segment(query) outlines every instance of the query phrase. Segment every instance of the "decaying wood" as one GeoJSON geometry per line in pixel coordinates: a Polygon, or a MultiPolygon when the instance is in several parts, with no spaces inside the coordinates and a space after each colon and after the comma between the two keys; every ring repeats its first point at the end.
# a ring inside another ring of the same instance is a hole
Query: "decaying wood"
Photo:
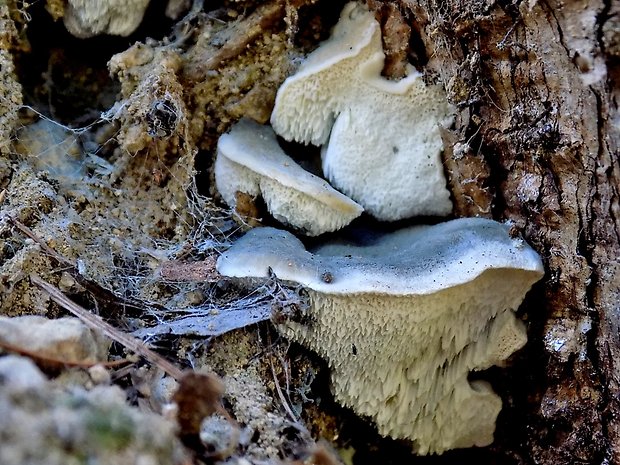
{"type": "Polygon", "coordinates": [[[524,316],[529,324],[530,342],[509,375],[524,380],[509,390],[515,407],[505,412],[496,435],[496,452],[514,463],[566,464],[620,463],[620,230],[617,91],[619,27],[617,3],[593,0],[501,2],[447,0],[403,0],[400,4],[409,8],[429,59],[426,72],[441,78],[458,110],[457,123],[451,135],[448,167],[458,215],[477,214],[510,221],[544,257],[547,272],[544,282],[532,292],[524,316]]]}
{"type": "Polygon", "coordinates": [[[381,25],[382,31],[383,45],[385,56],[384,74],[389,77],[394,79],[398,79],[407,75],[407,68],[409,64],[408,53],[410,49],[409,44],[409,40],[411,36],[411,27],[396,3],[388,3],[375,0],[370,0],[369,5],[375,12],[377,18],[381,25]]]}
{"type": "MultiPolygon", "coordinates": [[[[620,189],[618,91],[620,79],[620,4],[605,0],[524,0],[517,2],[486,0],[368,0],[381,21],[387,60],[385,73],[393,78],[400,78],[414,51],[429,80],[441,80],[458,112],[454,128],[444,132],[445,163],[457,216],[482,216],[509,221],[544,257],[547,273],[543,283],[536,287],[525,305],[523,316],[529,327],[530,342],[504,375],[504,385],[497,388],[508,401],[500,418],[491,462],[506,464],[620,464],[620,189]],[[424,50],[411,50],[411,43],[421,44],[424,50]]],[[[179,82],[198,82],[243,51],[290,12],[291,1],[275,0],[263,3],[252,14],[221,34],[220,44],[188,53],[179,72],[179,82]]],[[[179,379],[183,372],[137,340],[117,330],[68,299],[61,291],[35,275],[31,281],[50,294],[56,302],[179,379]]],[[[141,303],[121,299],[83,279],[75,265],[56,253],[20,222],[10,220],[17,229],[36,242],[99,300],[118,312],[141,303]]],[[[162,276],[174,280],[201,279],[210,272],[198,265],[182,268],[177,262],[162,268],[162,276]]],[[[216,384],[199,415],[187,419],[193,433],[201,417],[216,410],[221,390],[216,384]]],[[[202,389],[199,382],[186,385],[189,400],[202,389]]],[[[314,463],[333,463],[329,455],[316,452],[314,463]]],[[[292,317],[277,311],[277,318],[292,317]]]]}

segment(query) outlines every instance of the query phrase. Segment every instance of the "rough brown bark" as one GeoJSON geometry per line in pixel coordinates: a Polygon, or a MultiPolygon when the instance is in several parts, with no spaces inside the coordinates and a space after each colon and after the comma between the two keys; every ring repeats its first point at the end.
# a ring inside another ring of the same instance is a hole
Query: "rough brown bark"
{"type": "Polygon", "coordinates": [[[459,112],[455,129],[445,134],[447,144],[446,163],[458,215],[491,217],[514,222],[516,228],[544,257],[547,272],[544,280],[528,299],[524,316],[530,327],[530,343],[510,371],[513,381],[521,378],[524,382],[507,384],[506,394],[511,403],[500,416],[495,448],[498,463],[578,464],[620,463],[620,242],[617,87],[620,53],[618,2],[590,0],[524,1],[403,0],[399,6],[411,16],[410,21],[426,49],[426,71],[440,76],[459,112]]]}

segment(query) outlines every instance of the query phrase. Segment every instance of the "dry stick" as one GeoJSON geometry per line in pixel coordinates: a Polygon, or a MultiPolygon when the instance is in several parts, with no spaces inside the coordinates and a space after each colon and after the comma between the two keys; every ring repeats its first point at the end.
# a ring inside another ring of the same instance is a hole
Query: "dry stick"
{"type": "Polygon", "coordinates": [[[19,221],[9,215],[8,217],[9,222],[24,235],[31,239],[40,246],[43,251],[61,264],[68,267],[72,269],[76,269],[75,264],[51,248],[46,244],[29,228],[19,221]]]}
{"type": "MultiPolygon", "coordinates": [[[[99,300],[110,305],[115,309],[121,309],[126,307],[130,307],[139,309],[143,308],[142,302],[138,302],[117,296],[112,292],[93,282],[85,278],[80,273],[76,265],[59,253],[50,247],[28,227],[15,218],[8,216],[9,222],[25,236],[31,239],[38,244],[42,251],[67,268],[67,270],[75,280],[94,296],[99,300]]],[[[167,309],[160,305],[151,303],[147,305],[162,310],[167,311],[167,309]]]]}
{"type": "MultiPolygon", "coordinates": [[[[31,282],[50,295],[55,302],[76,316],[88,326],[93,329],[98,330],[120,344],[139,355],[154,365],[179,382],[184,386],[185,377],[184,373],[178,368],[167,360],[147,347],[139,340],[121,331],[102,320],[99,316],[95,315],[72,301],[63,294],[59,289],[37,276],[31,273],[30,278],[31,282]]],[[[215,411],[221,414],[232,424],[235,429],[235,433],[232,437],[230,445],[224,452],[234,450],[238,442],[239,434],[239,428],[236,422],[221,405],[217,405],[215,411]]]]}
{"type": "Polygon", "coordinates": [[[270,354],[269,360],[272,373],[276,390],[283,406],[283,407],[294,423],[299,423],[298,419],[290,407],[282,391],[278,381],[273,362],[272,356],[270,354]]]}
{"type": "MultiPolygon", "coordinates": [[[[274,382],[275,387],[281,402],[286,412],[290,417],[295,424],[299,424],[299,420],[290,407],[286,398],[283,393],[278,380],[273,362],[273,348],[269,354],[269,358],[270,366],[274,382]]],[[[268,343],[272,348],[271,336],[268,332],[268,343]]]]}
{"type": "Polygon", "coordinates": [[[72,301],[67,297],[57,288],[33,273],[30,277],[31,282],[50,295],[55,302],[76,316],[91,328],[98,330],[120,344],[141,356],[153,364],[178,381],[182,376],[182,371],[164,358],[147,347],[139,340],[121,331],[102,320],[99,316],[95,315],[72,301]]]}

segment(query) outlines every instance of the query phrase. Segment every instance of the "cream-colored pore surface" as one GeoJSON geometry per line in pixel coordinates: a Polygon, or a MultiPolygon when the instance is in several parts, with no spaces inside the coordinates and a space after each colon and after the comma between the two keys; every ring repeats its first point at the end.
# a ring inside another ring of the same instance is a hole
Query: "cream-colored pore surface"
{"type": "Polygon", "coordinates": [[[501,408],[501,400],[485,382],[468,383],[467,377],[470,371],[487,368],[505,358],[525,344],[526,336],[523,324],[515,318],[514,313],[531,284],[539,278],[538,274],[519,270],[496,269],[486,271],[473,281],[428,295],[400,297],[372,294],[348,296],[329,296],[309,290],[312,301],[311,323],[304,325],[289,323],[278,327],[286,336],[307,346],[327,359],[332,370],[332,389],[338,401],[352,408],[359,414],[372,417],[382,435],[413,440],[417,453],[439,453],[452,448],[489,445],[492,441],[496,418],[501,408]]]}

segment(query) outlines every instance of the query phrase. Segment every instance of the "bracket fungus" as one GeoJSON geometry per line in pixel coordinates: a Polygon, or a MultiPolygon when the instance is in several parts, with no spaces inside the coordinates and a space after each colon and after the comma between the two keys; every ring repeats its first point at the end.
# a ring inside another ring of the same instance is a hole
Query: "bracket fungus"
{"type": "Polygon", "coordinates": [[[487,219],[465,218],[430,226],[417,226],[388,234],[365,246],[330,244],[309,253],[291,233],[268,228],[253,229],[218,259],[218,271],[225,276],[240,278],[266,278],[272,271],[281,279],[301,284],[309,293],[310,309],[302,324],[290,321],[277,326],[283,334],[317,352],[327,360],[331,369],[332,389],[337,400],[360,414],[372,417],[382,435],[411,440],[418,454],[441,453],[449,449],[487,445],[492,442],[496,418],[501,408],[501,400],[484,381],[468,381],[468,373],[499,364],[524,345],[527,339],[524,324],[513,315],[529,289],[544,274],[540,257],[523,240],[510,238],[508,226],[487,219]]]}
{"type": "Polygon", "coordinates": [[[248,119],[242,119],[229,133],[221,136],[218,142],[215,170],[216,187],[227,204],[235,207],[237,191],[254,196],[261,195],[269,211],[278,221],[296,228],[308,235],[313,236],[337,230],[348,224],[362,213],[362,207],[330,186],[326,181],[306,171],[284,152],[279,146],[275,135],[270,127],[260,125],[248,119]]]}
{"type": "Polygon", "coordinates": [[[332,185],[362,205],[367,212],[381,220],[392,221],[419,215],[448,215],[452,208],[440,155],[442,147],[439,126],[450,124],[454,116],[441,86],[425,85],[420,74],[410,65],[407,76],[396,83],[381,76],[385,56],[383,52],[380,27],[373,14],[361,5],[353,2],[346,5],[331,37],[307,57],[297,72],[286,80],[279,89],[271,119],[274,130],[285,139],[318,145],[326,144],[323,151],[323,172],[332,185]]]}

